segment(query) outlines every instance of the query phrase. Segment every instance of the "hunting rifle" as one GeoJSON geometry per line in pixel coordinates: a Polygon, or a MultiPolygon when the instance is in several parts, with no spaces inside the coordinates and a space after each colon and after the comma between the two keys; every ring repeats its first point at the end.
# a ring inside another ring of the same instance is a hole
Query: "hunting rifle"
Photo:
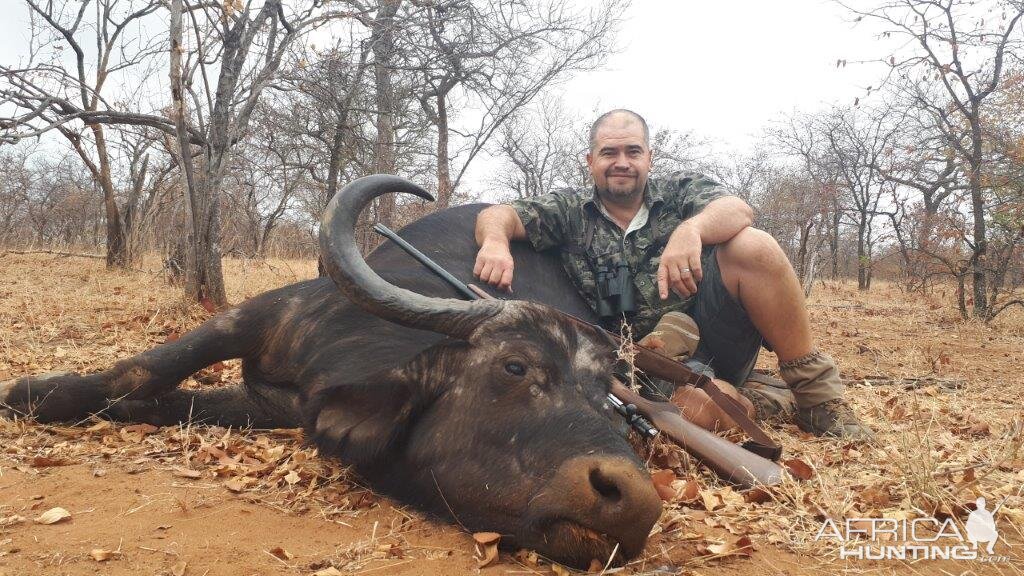
{"type": "MultiPolygon", "coordinates": [[[[781,456],[781,447],[770,439],[749,417],[741,405],[723,392],[708,376],[696,373],[681,363],[641,346],[634,346],[635,353],[634,365],[649,375],[669,381],[676,385],[693,385],[702,389],[752,438],[741,447],[688,421],[672,402],[658,402],[645,399],[617,380],[613,384],[607,399],[643,437],[652,438],[662,431],[689,453],[711,469],[721,478],[742,488],[778,484],[782,478],[782,468],[774,462],[781,456]]],[[[411,256],[447,282],[469,300],[495,298],[476,286],[463,283],[383,224],[378,223],[373,227],[376,232],[390,239],[411,256]]],[[[571,321],[602,331],[621,346],[621,338],[599,326],[559,311],[571,321]]]]}

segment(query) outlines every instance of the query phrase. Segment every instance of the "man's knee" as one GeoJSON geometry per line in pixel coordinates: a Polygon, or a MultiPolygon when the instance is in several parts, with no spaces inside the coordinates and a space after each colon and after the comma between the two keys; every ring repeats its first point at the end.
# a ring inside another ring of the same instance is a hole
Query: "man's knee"
{"type": "Polygon", "coordinates": [[[739,266],[743,271],[774,272],[790,268],[788,258],[776,240],[768,233],[749,226],[718,248],[719,262],[724,268],[739,266]]]}

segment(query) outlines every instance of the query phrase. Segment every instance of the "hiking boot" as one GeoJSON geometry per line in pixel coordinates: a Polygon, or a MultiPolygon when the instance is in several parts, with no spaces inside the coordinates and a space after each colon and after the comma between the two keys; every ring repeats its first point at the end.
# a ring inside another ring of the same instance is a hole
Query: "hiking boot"
{"type": "Polygon", "coordinates": [[[738,392],[753,403],[755,410],[755,419],[765,422],[791,422],[796,412],[796,404],[794,396],[785,383],[760,372],[753,372],[742,386],[737,388],[738,392]]]}
{"type": "Polygon", "coordinates": [[[842,398],[835,398],[814,406],[797,408],[796,421],[800,429],[818,436],[827,436],[856,441],[870,441],[874,440],[874,434],[868,427],[861,423],[848,403],[842,398]]]}

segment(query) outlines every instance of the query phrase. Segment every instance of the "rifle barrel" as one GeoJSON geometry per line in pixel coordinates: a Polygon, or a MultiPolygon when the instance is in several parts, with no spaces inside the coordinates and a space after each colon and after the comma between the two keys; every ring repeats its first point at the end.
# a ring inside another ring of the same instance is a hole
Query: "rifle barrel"
{"type": "Polygon", "coordinates": [[[480,297],[475,293],[465,284],[452,275],[423,253],[402,238],[396,233],[383,224],[378,223],[373,226],[375,231],[391,240],[425,266],[452,286],[465,297],[471,300],[476,300],[480,297]]]}

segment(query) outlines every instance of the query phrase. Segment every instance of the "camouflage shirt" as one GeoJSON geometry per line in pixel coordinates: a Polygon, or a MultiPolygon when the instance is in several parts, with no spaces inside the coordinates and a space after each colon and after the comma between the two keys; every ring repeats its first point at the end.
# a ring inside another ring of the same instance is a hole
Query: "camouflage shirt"
{"type": "MultiPolygon", "coordinates": [[[[661,254],[670,235],[680,223],[698,213],[711,201],[731,194],[729,190],[716,182],[697,173],[676,173],[667,178],[648,181],[644,201],[649,214],[645,224],[626,233],[603,212],[596,191],[569,190],[511,202],[522,221],[529,241],[536,251],[559,248],[564,267],[581,294],[597,313],[598,301],[597,270],[618,258],[626,261],[632,274],[636,300],[636,315],[632,323],[635,337],[639,338],[648,333],[665,313],[671,311],[684,311],[692,305],[693,297],[682,298],[670,291],[669,299],[662,301],[659,296],[656,276],[661,254]]],[[[704,249],[702,260],[710,255],[709,249],[704,249]]]]}

